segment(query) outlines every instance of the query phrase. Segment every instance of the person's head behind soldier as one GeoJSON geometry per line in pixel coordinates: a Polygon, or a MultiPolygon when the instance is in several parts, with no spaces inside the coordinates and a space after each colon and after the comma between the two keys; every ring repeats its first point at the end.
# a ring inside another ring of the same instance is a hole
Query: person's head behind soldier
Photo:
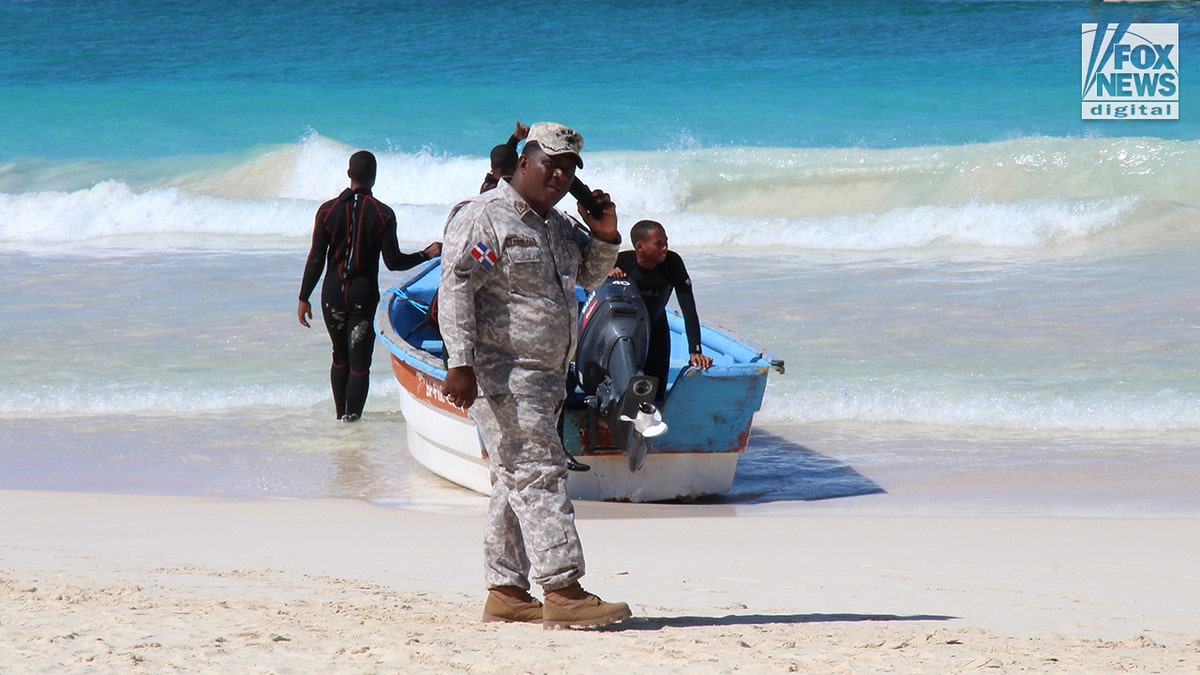
{"type": "Polygon", "coordinates": [[[350,156],[347,174],[353,183],[369,188],[375,183],[377,171],[377,161],[373,153],[361,149],[350,156]]]}
{"type": "Polygon", "coordinates": [[[567,192],[575,177],[575,169],[584,166],[580,155],[583,145],[583,139],[576,131],[556,123],[540,122],[531,126],[524,148],[519,159],[512,186],[544,218],[547,211],[559,202],[567,192]]]}
{"type": "Polygon", "coordinates": [[[641,220],[634,224],[630,231],[630,239],[633,243],[639,263],[646,267],[653,267],[665,261],[668,250],[668,239],[663,225],[657,221],[649,220],[641,220]]]}
{"type": "Polygon", "coordinates": [[[491,169],[492,174],[497,177],[504,177],[513,175],[516,171],[518,159],[518,154],[515,148],[507,144],[500,144],[493,148],[490,155],[491,169]]]}

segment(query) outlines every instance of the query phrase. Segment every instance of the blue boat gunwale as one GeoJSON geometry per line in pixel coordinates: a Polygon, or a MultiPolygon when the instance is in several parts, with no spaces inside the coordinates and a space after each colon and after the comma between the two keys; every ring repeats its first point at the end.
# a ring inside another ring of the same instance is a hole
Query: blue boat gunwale
{"type": "MultiPolygon", "coordinates": [[[[422,343],[439,341],[432,327],[422,328],[409,335],[399,335],[395,330],[396,325],[416,325],[419,321],[397,323],[398,314],[410,308],[425,315],[440,281],[436,275],[430,284],[429,273],[440,270],[440,260],[424,262],[407,277],[385,291],[375,322],[377,331],[391,352],[439,379],[444,379],[447,371],[439,357],[422,348],[422,343]]],[[[714,358],[714,364],[706,371],[697,371],[713,376],[731,376],[747,373],[748,369],[765,375],[771,367],[782,372],[782,362],[755,345],[717,326],[701,323],[701,343],[705,348],[705,352],[714,358]]],[[[695,370],[686,365],[687,354],[683,353],[682,341],[677,340],[672,343],[671,369],[669,379],[672,385],[683,370],[695,370]]],[[[683,317],[675,310],[667,314],[672,333],[681,335],[684,331],[683,317]]],[[[582,302],[586,291],[576,286],[576,292],[582,302]]]]}

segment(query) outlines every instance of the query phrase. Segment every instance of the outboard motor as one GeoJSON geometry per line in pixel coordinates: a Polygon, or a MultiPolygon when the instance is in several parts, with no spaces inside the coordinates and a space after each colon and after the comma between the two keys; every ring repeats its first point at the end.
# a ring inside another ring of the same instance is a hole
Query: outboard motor
{"type": "Polygon", "coordinates": [[[649,322],[646,308],[633,282],[621,279],[607,279],[603,284],[590,293],[581,314],[576,370],[592,413],[606,420],[612,440],[627,451],[631,472],[640,469],[648,449],[645,438],[659,435],[668,430],[653,402],[658,383],[656,378],[640,374],[647,354],[649,338],[649,322]]]}

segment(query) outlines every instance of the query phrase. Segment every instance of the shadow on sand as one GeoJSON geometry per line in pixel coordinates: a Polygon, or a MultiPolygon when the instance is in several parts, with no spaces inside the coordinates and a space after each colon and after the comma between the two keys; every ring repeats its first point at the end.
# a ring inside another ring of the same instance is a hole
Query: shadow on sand
{"type": "Polygon", "coordinates": [[[635,617],[613,625],[601,627],[597,630],[618,631],[655,631],[667,628],[688,628],[712,626],[734,626],[776,624],[799,624],[853,622],[887,622],[944,621],[954,620],[960,617],[945,615],[905,615],[838,613],[829,614],[811,613],[809,614],[763,614],[729,615],[717,617],[693,616],[663,617],[635,617]]]}
{"type": "Polygon", "coordinates": [[[695,503],[710,504],[750,504],[780,501],[810,501],[886,493],[883,488],[848,465],[789,440],[767,432],[752,431],[748,447],[739,460],[732,488],[724,493],[698,499],[695,503]]]}

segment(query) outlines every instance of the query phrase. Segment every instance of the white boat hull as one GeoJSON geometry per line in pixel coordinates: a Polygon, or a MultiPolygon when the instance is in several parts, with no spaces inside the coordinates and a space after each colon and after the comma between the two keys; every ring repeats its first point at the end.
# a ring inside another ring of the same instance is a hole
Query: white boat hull
{"type": "MultiPolygon", "coordinates": [[[[638,472],[630,472],[627,454],[614,452],[610,454],[590,454],[579,458],[591,467],[588,472],[569,472],[568,491],[572,498],[581,500],[642,502],[692,498],[727,491],[732,485],[740,452],[678,453],[657,453],[648,455],[638,472]]],[[[393,356],[392,365],[401,386],[400,407],[407,423],[407,440],[412,456],[433,473],[464,487],[483,494],[490,494],[491,486],[489,471],[475,424],[469,417],[446,402],[442,395],[440,381],[393,356]]]]}

